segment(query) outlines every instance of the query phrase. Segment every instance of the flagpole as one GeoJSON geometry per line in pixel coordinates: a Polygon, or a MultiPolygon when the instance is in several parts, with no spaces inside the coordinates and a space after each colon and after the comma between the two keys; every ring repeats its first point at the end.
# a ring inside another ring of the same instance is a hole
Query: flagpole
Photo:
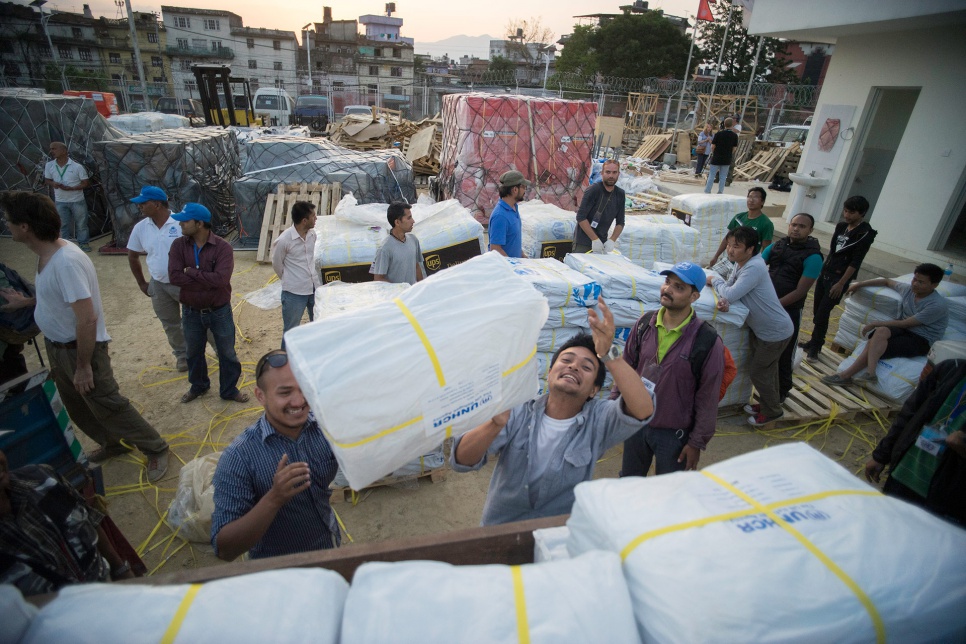
{"type": "MultiPolygon", "coordinates": [[[[680,97],[679,95],[675,124],[675,130],[678,130],[677,122],[680,117],[681,107],[686,90],[691,66],[690,65],[692,58],[694,43],[696,39],[697,24],[697,20],[695,20],[695,24],[693,29],[691,42],[686,69],[683,79],[683,84],[680,97]]],[[[676,153],[679,147],[679,141],[675,141],[676,145],[674,147],[676,153]]],[[[696,127],[697,123],[694,124],[696,127]]],[[[679,139],[679,137],[674,138],[679,139]]]]}
{"type": "Polygon", "coordinates": [[[713,99],[715,94],[717,79],[721,71],[721,65],[724,51],[732,20],[734,4],[729,1],[729,12],[725,30],[720,49],[711,92],[708,107],[710,116],[710,111],[712,107],[713,99]]]}

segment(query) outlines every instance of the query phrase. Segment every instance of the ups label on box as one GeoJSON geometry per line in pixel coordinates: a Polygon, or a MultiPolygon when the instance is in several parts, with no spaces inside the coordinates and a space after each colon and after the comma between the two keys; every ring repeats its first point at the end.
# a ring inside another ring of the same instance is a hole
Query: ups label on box
{"type": "Polygon", "coordinates": [[[573,240],[559,240],[551,242],[542,242],[540,250],[540,258],[553,258],[563,262],[565,256],[572,251],[573,244],[573,240]]]}
{"type": "Polygon", "coordinates": [[[431,275],[443,269],[457,265],[466,261],[473,257],[480,255],[480,247],[478,239],[472,239],[454,245],[423,253],[424,261],[427,273],[431,275]]]}

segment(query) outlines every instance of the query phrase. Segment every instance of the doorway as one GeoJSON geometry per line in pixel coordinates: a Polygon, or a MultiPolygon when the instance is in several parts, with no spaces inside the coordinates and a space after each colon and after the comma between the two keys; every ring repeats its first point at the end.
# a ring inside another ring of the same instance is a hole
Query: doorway
{"type": "Polygon", "coordinates": [[[850,195],[861,195],[869,201],[870,209],[864,220],[870,221],[874,215],[876,204],[887,179],[894,159],[920,93],[920,88],[873,88],[869,114],[846,179],[841,185],[845,186],[838,200],[839,204],[850,195]]]}
{"type": "Polygon", "coordinates": [[[964,169],[956,190],[953,194],[949,207],[943,219],[943,224],[937,229],[934,241],[929,247],[939,251],[960,263],[966,263],[966,169],[964,169]]]}

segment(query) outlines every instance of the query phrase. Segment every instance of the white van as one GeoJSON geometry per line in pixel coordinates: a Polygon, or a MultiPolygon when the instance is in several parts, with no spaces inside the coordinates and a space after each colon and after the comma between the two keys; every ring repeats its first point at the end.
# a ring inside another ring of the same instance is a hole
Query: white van
{"type": "Polygon", "coordinates": [[[255,115],[262,116],[264,125],[271,125],[288,126],[290,116],[294,109],[294,99],[283,89],[271,87],[257,89],[253,98],[255,115]]]}

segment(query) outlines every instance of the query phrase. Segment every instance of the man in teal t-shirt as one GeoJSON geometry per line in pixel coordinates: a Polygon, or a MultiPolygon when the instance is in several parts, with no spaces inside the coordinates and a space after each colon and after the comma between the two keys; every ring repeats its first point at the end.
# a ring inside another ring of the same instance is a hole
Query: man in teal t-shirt
{"type": "MultiPolygon", "coordinates": [[[[762,254],[772,242],[774,235],[774,225],[762,211],[767,195],[764,189],[756,186],[749,189],[746,200],[748,211],[737,214],[729,223],[727,227],[730,232],[741,226],[747,226],[755,229],[759,236],[762,254]]],[[[725,251],[727,235],[722,240],[709,266],[714,266],[725,251]]]]}

